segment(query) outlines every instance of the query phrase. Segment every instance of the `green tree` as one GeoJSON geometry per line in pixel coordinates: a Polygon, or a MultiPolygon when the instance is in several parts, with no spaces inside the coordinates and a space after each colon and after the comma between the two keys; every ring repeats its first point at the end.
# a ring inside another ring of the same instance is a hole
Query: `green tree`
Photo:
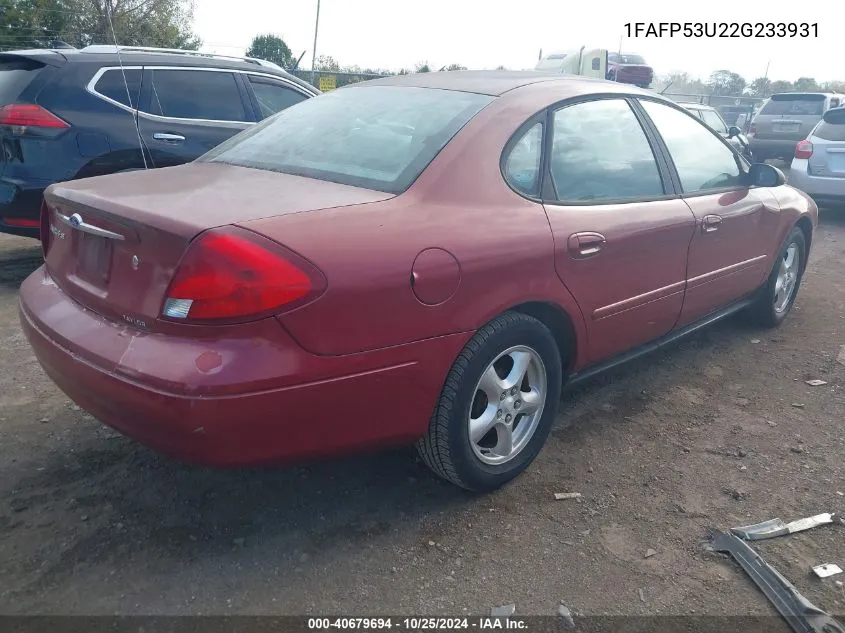
{"type": "Polygon", "coordinates": [[[151,46],[190,49],[197,49],[202,42],[192,33],[193,15],[193,0],[0,0],[0,43],[2,49],[50,46],[53,40],[61,40],[78,47],[94,44],[113,44],[116,40],[119,45],[151,46]]]}
{"type": "Polygon", "coordinates": [[[793,84],[791,82],[783,80],[778,80],[771,83],[771,94],[787,92],[790,92],[794,90],[793,84]]]}
{"type": "Polygon", "coordinates": [[[290,70],[294,68],[297,60],[295,60],[290,49],[281,37],[271,34],[257,35],[252,41],[250,48],[246,52],[246,56],[266,60],[274,63],[285,69],[290,70]]]}
{"type": "Polygon", "coordinates": [[[772,91],[772,81],[765,77],[758,77],[752,81],[748,88],[749,95],[759,98],[765,98],[771,95],[772,91]]]}
{"type": "Polygon", "coordinates": [[[845,81],[829,81],[821,84],[820,89],[824,91],[831,92],[845,93],[845,81]]]}
{"type": "Polygon", "coordinates": [[[333,57],[326,55],[321,55],[317,57],[315,64],[315,70],[321,71],[336,72],[340,72],[340,65],[333,57]]]}
{"type": "Polygon", "coordinates": [[[728,70],[719,70],[712,73],[707,83],[713,95],[741,95],[746,86],[746,82],[744,78],[738,74],[728,70]]]}
{"type": "Polygon", "coordinates": [[[431,72],[428,62],[421,62],[416,65],[415,70],[416,73],[431,72]]]}
{"type": "Polygon", "coordinates": [[[794,90],[802,92],[817,92],[820,88],[818,84],[814,78],[806,77],[799,77],[794,83],[794,90]]]}
{"type": "Polygon", "coordinates": [[[444,71],[460,71],[467,70],[467,67],[459,64],[454,63],[445,67],[444,71]]]}

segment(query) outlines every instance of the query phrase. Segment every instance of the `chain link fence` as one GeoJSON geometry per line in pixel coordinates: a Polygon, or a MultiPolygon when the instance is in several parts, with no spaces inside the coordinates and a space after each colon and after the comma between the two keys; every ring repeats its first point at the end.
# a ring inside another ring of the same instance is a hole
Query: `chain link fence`
{"type": "MultiPolygon", "coordinates": [[[[331,71],[314,71],[313,85],[321,91],[325,92],[351,84],[372,79],[380,78],[387,75],[380,74],[364,73],[355,73],[331,71]]],[[[291,73],[307,82],[312,83],[311,70],[301,70],[297,69],[291,73]]]]}

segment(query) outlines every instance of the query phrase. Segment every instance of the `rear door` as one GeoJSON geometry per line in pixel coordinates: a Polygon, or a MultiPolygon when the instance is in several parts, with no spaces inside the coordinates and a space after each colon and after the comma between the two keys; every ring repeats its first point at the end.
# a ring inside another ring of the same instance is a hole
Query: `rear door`
{"type": "Polygon", "coordinates": [[[762,284],[768,268],[767,252],[771,251],[778,228],[779,208],[769,192],[748,187],[739,157],[709,129],[688,113],[664,103],[640,98],[641,105],[653,123],[667,149],[685,202],[695,217],[696,229],[689,245],[689,256],[686,272],[686,295],[678,325],[683,326],[746,296],[762,284]]]}
{"type": "Polygon", "coordinates": [[[139,119],[139,129],[145,144],[149,149],[156,168],[190,162],[252,124],[257,118],[240,74],[231,70],[182,67],[145,67],[139,119]]]}
{"type": "Polygon", "coordinates": [[[754,122],[756,130],[755,136],[759,139],[797,141],[806,138],[813,128],[821,118],[825,108],[826,97],[822,94],[810,93],[787,93],[773,95],[760,111],[754,122]]]}
{"type": "Polygon", "coordinates": [[[664,160],[655,156],[652,143],[626,98],[606,98],[567,105],[552,113],[549,177],[554,189],[542,196],[555,241],[555,266],[558,275],[577,301],[588,325],[588,361],[597,362],[664,335],[676,324],[683,302],[688,248],[696,222],[688,206],[673,194],[664,160]]]}
{"type": "Polygon", "coordinates": [[[829,111],[810,136],[813,147],[813,152],[808,161],[810,175],[816,176],[845,179],[845,107],[829,111]]]}

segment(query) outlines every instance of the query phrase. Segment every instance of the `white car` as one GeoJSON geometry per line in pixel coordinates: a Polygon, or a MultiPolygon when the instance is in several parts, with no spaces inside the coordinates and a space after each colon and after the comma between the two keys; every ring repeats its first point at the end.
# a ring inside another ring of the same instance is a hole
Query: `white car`
{"type": "Polygon", "coordinates": [[[794,155],[789,174],[789,184],[807,193],[819,204],[827,203],[845,204],[845,107],[839,107],[827,111],[820,122],[814,127],[807,137],[796,144],[794,155]]]}

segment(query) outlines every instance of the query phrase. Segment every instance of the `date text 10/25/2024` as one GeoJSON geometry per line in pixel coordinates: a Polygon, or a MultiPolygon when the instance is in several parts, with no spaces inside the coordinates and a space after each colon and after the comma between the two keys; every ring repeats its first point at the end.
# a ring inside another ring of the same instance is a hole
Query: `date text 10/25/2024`
{"type": "Polygon", "coordinates": [[[761,23],[746,22],[742,23],[708,22],[669,22],[653,23],[638,22],[623,24],[627,38],[646,37],[723,38],[818,38],[818,23],[777,23],[771,22],[761,23]]]}
{"type": "Polygon", "coordinates": [[[387,630],[396,629],[402,631],[420,631],[469,630],[473,629],[484,630],[524,630],[528,628],[525,620],[506,617],[490,616],[492,617],[475,617],[437,618],[433,617],[369,618],[308,618],[307,629],[312,631],[340,629],[353,630],[387,630]]]}

